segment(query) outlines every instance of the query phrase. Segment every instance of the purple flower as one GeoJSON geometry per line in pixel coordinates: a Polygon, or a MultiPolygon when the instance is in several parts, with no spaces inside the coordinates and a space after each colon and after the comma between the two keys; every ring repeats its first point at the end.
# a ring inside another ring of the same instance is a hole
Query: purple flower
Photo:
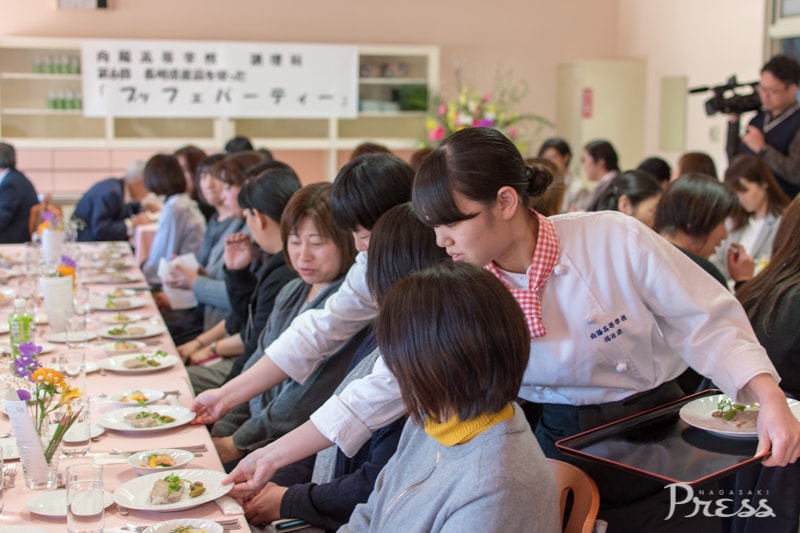
{"type": "Polygon", "coordinates": [[[42,220],[46,222],[50,222],[52,224],[55,222],[57,217],[55,213],[51,211],[47,210],[45,210],[42,214],[42,220]]]}
{"type": "Polygon", "coordinates": [[[42,347],[35,344],[31,342],[21,343],[18,347],[19,353],[25,356],[32,357],[33,355],[37,355],[42,352],[42,347]]]}
{"type": "Polygon", "coordinates": [[[22,401],[30,401],[32,397],[30,392],[26,390],[22,389],[18,389],[17,392],[18,399],[22,401]]]}
{"type": "Polygon", "coordinates": [[[73,269],[76,269],[76,263],[73,259],[68,256],[64,255],[61,255],[61,264],[69,267],[73,269]]]}

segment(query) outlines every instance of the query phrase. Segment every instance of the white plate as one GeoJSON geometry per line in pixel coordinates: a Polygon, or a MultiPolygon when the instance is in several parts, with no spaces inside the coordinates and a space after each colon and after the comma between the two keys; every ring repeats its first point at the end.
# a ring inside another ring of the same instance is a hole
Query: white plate
{"type": "Polygon", "coordinates": [[[124,341],[132,346],[129,348],[118,349],[116,346],[119,342],[112,342],[104,344],[100,347],[108,353],[123,354],[138,352],[140,352],[145,348],[146,344],[142,342],[134,341],[124,341]]]}
{"type": "Polygon", "coordinates": [[[143,452],[135,453],[128,458],[127,464],[136,470],[139,475],[147,475],[153,473],[181,469],[185,467],[194,458],[194,454],[188,451],[177,449],[156,449],[143,452]],[[143,466],[149,459],[152,454],[165,455],[170,455],[176,464],[173,466],[167,466],[157,467],[143,466]]]}
{"type": "Polygon", "coordinates": [[[111,401],[119,406],[128,407],[139,405],[137,402],[129,400],[123,402],[122,398],[130,395],[137,391],[141,392],[148,399],[140,404],[143,405],[150,404],[162,399],[165,395],[163,391],[148,389],[136,389],[128,391],[115,393],[110,396],[111,401]]]}
{"type": "MultiPolygon", "coordinates": [[[[85,435],[79,435],[77,439],[75,439],[77,428],[70,428],[65,434],[63,440],[66,443],[79,442],[85,440],[85,435]]],[[[90,438],[94,439],[100,436],[105,432],[105,428],[104,428],[98,424],[91,423],[90,428],[90,438]]],[[[55,430],[55,425],[51,425],[51,430],[55,430]]]]}
{"type": "Polygon", "coordinates": [[[131,289],[127,289],[117,288],[117,289],[105,291],[101,291],[98,293],[104,296],[102,306],[107,299],[107,295],[112,294],[118,297],[126,297],[135,296],[137,291],[131,289]]]}
{"type": "Polygon", "coordinates": [[[101,425],[108,429],[125,432],[135,432],[139,433],[152,432],[178,427],[186,424],[194,419],[195,414],[187,408],[180,406],[157,406],[149,408],[135,407],[129,407],[118,409],[107,413],[98,421],[101,425]],[[176,419],[172,422],[155,427],[139,428],[135,428],[124,418],[126,414],[142,412],[144,409],[148,409],[163,416],[170,416],[176,419]]]}
{"type": "Polygon", "coordinates": [[[108,307],[108,302],[107,298],[98,298],[90,300],[90,306],[92,310],[99,311],[104,311],[117,312],[131,310],[143,307],[147,303],[145,299],[137,297],[120,296],[115,300],[115,307],[108,307]]]}
{"type": "MultiPolygon", "coordinates": [[[[740,438],[758,438],[757,429],[749,427],[737,427],[734,423],[725,421],[721,418],[713,417],[711,413],[716,410],[720,400],[725,399],[725,395],[720,394],[699,398],[686,404],[680,409],[679,414],[682,420],[691,426],[708,431],[722,436],[740,438]]],[[[792,399],[787,399],[788,405],[795,416],[800,419],[800,401],[792,399]]]]}
{"type": "Polygon", "coordinates": [[[9,526],[0,526],[0,533],[48,533],[46,530],[37,526],[23,525],[11,525],[9,526]]]}
{"type": "Polygon", "coordinates": [[[160,472],[135,478],[118,487],[114,494],[114,500],[117,504],[130,509],[153,511],[172,511],[188,509],[216,499],[226,494],[233,488],[232,484],[222,486],[221,481],[227,474],[220,472],[208,470],[190,470],[177,470],[167,473],[160,472]],[[156,479],[162,479],[168,475],[176,475],[183,479],[193,482],[198,481],[202,482],[206,488],[206,492],[195,498],[189,498],[188,491],[184,491],[183,500],[170,504],[155,505],[150,503],[149,496],[156,479]]]}
{"type": "Polygon", "coordinates": [[[129,323],[140,321],[142,319],[142,315],[134,313],[127,313],[121,312],[103,316],[101,320],[106,323],[112,324],[129,323]]]}
{"type": "Polygon", "coordinates": [[[166,333],[167,329],[162,324],[156,324],[147,323],[130,326],[128,329],[135,328],[140,328],[144,330],[142,333],[132,333],[128,331],[123,335],[111,333],[112,330],[121,327],[119,326],[101,328],[98,332],[101,336],[112,339],[118,340],[141,339],[160,335],[166,333]]]}
{"type": "Polygon", "coordinates": [[[204,529],[208,533],[222,533],[224,530],[222,526],[210,519],[194,518],[188,518],[184,519],[175,519],[161,522],[152,525],[145,529],[143,533],[169,533],[175,529],[182,526],[188,526],[194,528],[204,529]]]}
{"type": "MultiPolygon", "coordinates": [[[[19,458],[19,452],[15,437],[11,436],[6,438],[0,439],[0,448],[2,448],[4,460],[13,460],[19,458]]],[[[3,406],[3,413],[5,413],[5,409],[3,406]]]]}
{"type": "MultiPolygon", "coordinates": [[[[57,347],[53,344],[49,343],[38,343],[39,346],[41,346],[42,350],[39,355],[42,355],[53,351],[57,347]]],[[[7,343],[0,343],[0,352],[10,351],[10,345],[7,343]]]]}
{"type": "Polygon", "coordinates": [[[122,273],[118,276],[110,276],[106,274],[94,277],[87,278],[87,283],[96,284],[119,284],[139,282],[145,281],[143,277],[134,273],[122,273]]]}
{"type": "MultiPolygon", "coordinates": [[[[45,516],[54,517],[66,517],[67,512],[66,493],[65,488],[60,490],[44,492],[35,496],[28,501],[26,505],[29,510],[34,513],[45,516]]],[[[104,508],[109,506],[115,501],[112,493],[106,490],[104,493],[104,508]]]]}
{"type": "MultiPolygon", "coordinates": [[[[47,338],[48,342],[61,343],[67,343],[67,331],[62,332],[54,333],[49,334],[47,338]]],[[[80,342],[87,342],[96,339],[98,335],[96,331],[87,330],[85,333],[85,338],[81,339],[80,342]]]]}
{"type": "Polygon", "coordinates": [[[7,322],[4,322],[0,323],[0,335],[9,333],[9,327],[7,322]]]}
{"type": "Polygon", "coordinates": [[[0,305],[7,303],[11,303],[15,297],[16,291],[10,288],[0,288],[0,305]]]}
{"type": "Polygon", "coordinates": [[[98,365],[103,369],[116,372],[125,373],[145,373],[163,370],[176,364],[180,359],[176,356],[172,355],[168,355],[162,358],[157,358],[161,365],[159,366],[150,366],[143,368],[132,369],[124,366],[124,361],[137,357],[136,355],[118,355],[99,360],[98,365]]]}

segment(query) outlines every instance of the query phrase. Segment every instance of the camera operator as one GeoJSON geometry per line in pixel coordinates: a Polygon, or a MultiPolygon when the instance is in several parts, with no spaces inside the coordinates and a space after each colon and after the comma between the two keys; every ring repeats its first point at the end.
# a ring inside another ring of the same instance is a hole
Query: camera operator
{"type": "Polygon", "coordinates": [[[761,109],[749,123],[743,136],[739,137],[739,114],[730,114],[726,149],[729,159],[741,153],[754,153],[762,157],[773,172],[783,190],[792,199],[800,190],[800,111],[796,98],[800,78],[800,64],[794,59],[784,55],[778,55],[771,58],[761,69],[760,80],[757,88],[762,104],[761,109]]]}

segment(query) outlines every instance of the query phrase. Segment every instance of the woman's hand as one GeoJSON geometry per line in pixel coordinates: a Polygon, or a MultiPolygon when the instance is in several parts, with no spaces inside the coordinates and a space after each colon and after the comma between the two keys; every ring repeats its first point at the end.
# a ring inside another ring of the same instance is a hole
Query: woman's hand
{"type": "Polygon", "coordinates": [[[756,455],[764,454],[771,451],[771,455],[763,461],[764,466],[785,466],[791,463],[795,463],[800,455],[800,422],[790,410],[785,396],[783,392],[768,374],[759,374],[750,380],[746,387],[747,391],[756,398],[760,406],[757,425],[759,440],[756,455]]]}
{"type": "Polygon", "coordinates": [[[755,263],[754,258],[745,251],[744,247],[737,243],[732,243],[727,252],[727,262],[728,270],[732,279],[736,282],[748,281],[754,276],[755,263]]]}
{"type": "Polygon", "coordinates": [[[156,304],[159,309],[163,309],[170,310],[171,308],[171,303],[169,299],[164,292],[159,290],[160,291],[154,291],[152,294],[156,304]]]}
{"type": "Polygon", "coordinates": [[[194,352],[188,357],[187,364],[194,365],[200,364],[205,361],[215,356],[214,355],[209,347],[204,347],[194,352]]]}
{"type": "Polygon", "coordinates": [[[270,450],[268,445],[249,454],[240,461],[236,467],[227,477],[222,480],[222,484],[226,484],[235,483],[234,487],[230,494],[235,497],[242,497],[249,496],[266,485],[266,484],[274,475],[277,469],[272,465],[268,459],[270,450]]]}
{"type": "Polygon", "coordinates": [[[182,360],[186,362],[191,354],[198,350],[203,348],[204,346],[198,339],[194,339],[177,347],[177,350],[182,360]]]}
{"type": "Polygon", "coordinates": [[[221,462],[224,464],[234,460],[239,459],[245,455],[244,451],[238,449],[235,445],[232,436],[228,436],[226,437],[213,437],[212,440],[219,456],[221,462]]]}
{"type": "Polygon", "coordinates": [[[249,266],[252,260],[251,242],[249,236],[243,233],[234,233],[227,237],[225,241],[224,256],[225,267],[231,270],[236,270],[245,268],[249,266]]]}
{"type": "Polygon", "coordinates": [[[215,422],[221,418],[229,409],[224,403],[225,396],[220,388],[215,388],[204,391],[194,399],[190,409],[197,414],[192,422],[194,424],[209,424],[215,422]]]}
{"type": "Polygon", "coordinates": [[[170,279],[164,281],[168,286],[188,290],[192,290],[196,280],[199,276],[199,271],[195,271],[182,264],[174,264],[170,270],[170,279]]]}
{"type": "Polygon", "coordinates": [[[281,518],[280,513],[280,507],[282,499],[288,488],[269,482],[266,486],[244,502],[243,506],[247,520],[253,524],[265,524],[281,518]]]}

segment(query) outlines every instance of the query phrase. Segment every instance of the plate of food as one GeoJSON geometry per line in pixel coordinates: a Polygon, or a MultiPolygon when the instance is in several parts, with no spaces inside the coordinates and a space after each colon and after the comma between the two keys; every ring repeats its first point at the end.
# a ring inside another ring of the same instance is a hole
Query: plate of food
{"type": "Polygon", "coordinates": [[[123,392],[114,393],[110,397],[112,402],[120,406],[126,407],[134,405],[145,405],[153,403],[164,398],[165,394],[162,391],[150,389],[136,389],[123,392]]]}
{"type": "Polygon", "coordinates": [[[194,458],[194,454],[188,451],[179,449],[155,449],[142,452],[135,453],[129,457],[127,461],[128,465],[135,469],[139,475],[148,475],[156,472],[172,470],[183,468],[194,458]]]}
{"type": "Polygon", "coordinates": [[[210,519],[198,518],[183,518],[170,520],[157,523],[145,528],[144,533],[221,533],[225,530],[220,524],[210,519]]]}
{"type": "Polygon", "coordinates": [[[233,488],[232,484],[222,485],[221,481],[225,478],[227,473],[208,470],[185,469],[183,470],[174,470],[168,473],[159,472],[135,478],[118,487],[114,494],[114,501],[119,505],[130,509],[152,511],[174,511],[192,508],[214,500],[228,493],[233,488]]]}
{"type": "MultiPolygon", "coordinates": [[[[28,501],[26,505],[31,512],[39,515],[51,517],[66,517],[67,511],[67,501],[65,488],[60,490],[44,492],[35,496],[28,501]]],[[[114,498],[111,492],[104,490],[103,499],[106,508],[114,502],[114,498]]]]}
{"type": "MultiPolygon", "coordinates": [[[[67,333],[68,332],[64,331],[56,333],[51,333],[47,336],[47,340],[52,343],[67,343],[67,333]]],[[[74,339],[75,342],[86,342],[91,341],[97,338],[97,332],[89,330],[88,329],[74,339]]],[[[70,341],[71,343],[73,339],[71,337],[70,341]]]]}
{"type": "Polygon", "coordinates": [[[102,345],[101,348],[108,353],[121,354],[140,352],[144,349],[146,345],[144,342],[134,341],[114,341],[102,345]]]}
{"type": "Polygon", "coordinates": [[[131,310],[140,308],[146,305],[146,300],[142,298],[131,296],[114,296],[113,293],[108,293],[105,298],[94,298],[90,300],[90,305],[93,310],[100,311],[114,311],[118,312],[131,310]]]}
{"type": "Polygon", "coordinates": [[[101,284],[111,284],[140,282],[145,280],[139,273],[121,271],[115,270],[111,270],[110,272],[104,273],[91,277],[87,281],[88,283],[101,284]]]}
{"type": "MultiPolygon", "coordinates": [[[[36,344],[42,348],[38,355],[42,355],[51,352],[56,348],[54,344],[50,343],[38,343],[36,344]]],[[[10,352],[10,344],[3,342],[5,343],[0,343],[0,353],[6,352],[10,352]]]]}
{"type": "MultiPolygon", "coordinates": [[[[718,435],[737,438],[757,438],[757,422],[759,410],[758,404],[743,405],[734,403],[730,398],[723,394],[702,397],[688,403],[680,409],[679,413],[681,420],[694,427],[709,431],[718,435]]],[[[787,399],[788,405],[796,417],[800,418],[800,401],[792,399],[787,399]]]]}
{"type": "Polygon", "coordinates": [[[116,324],[129,323],[136,322],[142,320],[142,315],[134,313],[117,312],[113,314],[107,315],[102,318],[103,322],[111,324],[116,324]]]}
{"type": "Polygon", "coordinates": [[[126,432],[153,432],[182,426],[194,419],[195,413],[187,408],[180,406],[166,406],[140,407],[127,407],[108,412],[99,420],[99,424],[108,429],[126,432]]]}
{"type": "Polygon", "coordinates": [[[98,294],[102,295],[106,299],[109,295],[113,297],[128,297],[135,296],[137,292],[132,289],[117,288],[107,291],[100,291],[98,294]]]}
{"type": "Polygon", "coordinates": [[[176,364],[180,359],[176,356],[168,354],[160,350],[153,353],[133,355],[119,355],[110,357],[103,359],[98,362],[99,367],[109,371],[124,373],[138,373],[158,371],[168,368],[176,364]]]}
{"type": "Polygon", "coordinates": [[[141,339],[161,335],[167,331],[165,327],[161,324],[146,323],[141,325],[131,325],[127,323],[123,323],[113,327],[107,328],[102,328],[98,330],[100,335],[104,337],[116,340],[122,340],[141,339]]]}

